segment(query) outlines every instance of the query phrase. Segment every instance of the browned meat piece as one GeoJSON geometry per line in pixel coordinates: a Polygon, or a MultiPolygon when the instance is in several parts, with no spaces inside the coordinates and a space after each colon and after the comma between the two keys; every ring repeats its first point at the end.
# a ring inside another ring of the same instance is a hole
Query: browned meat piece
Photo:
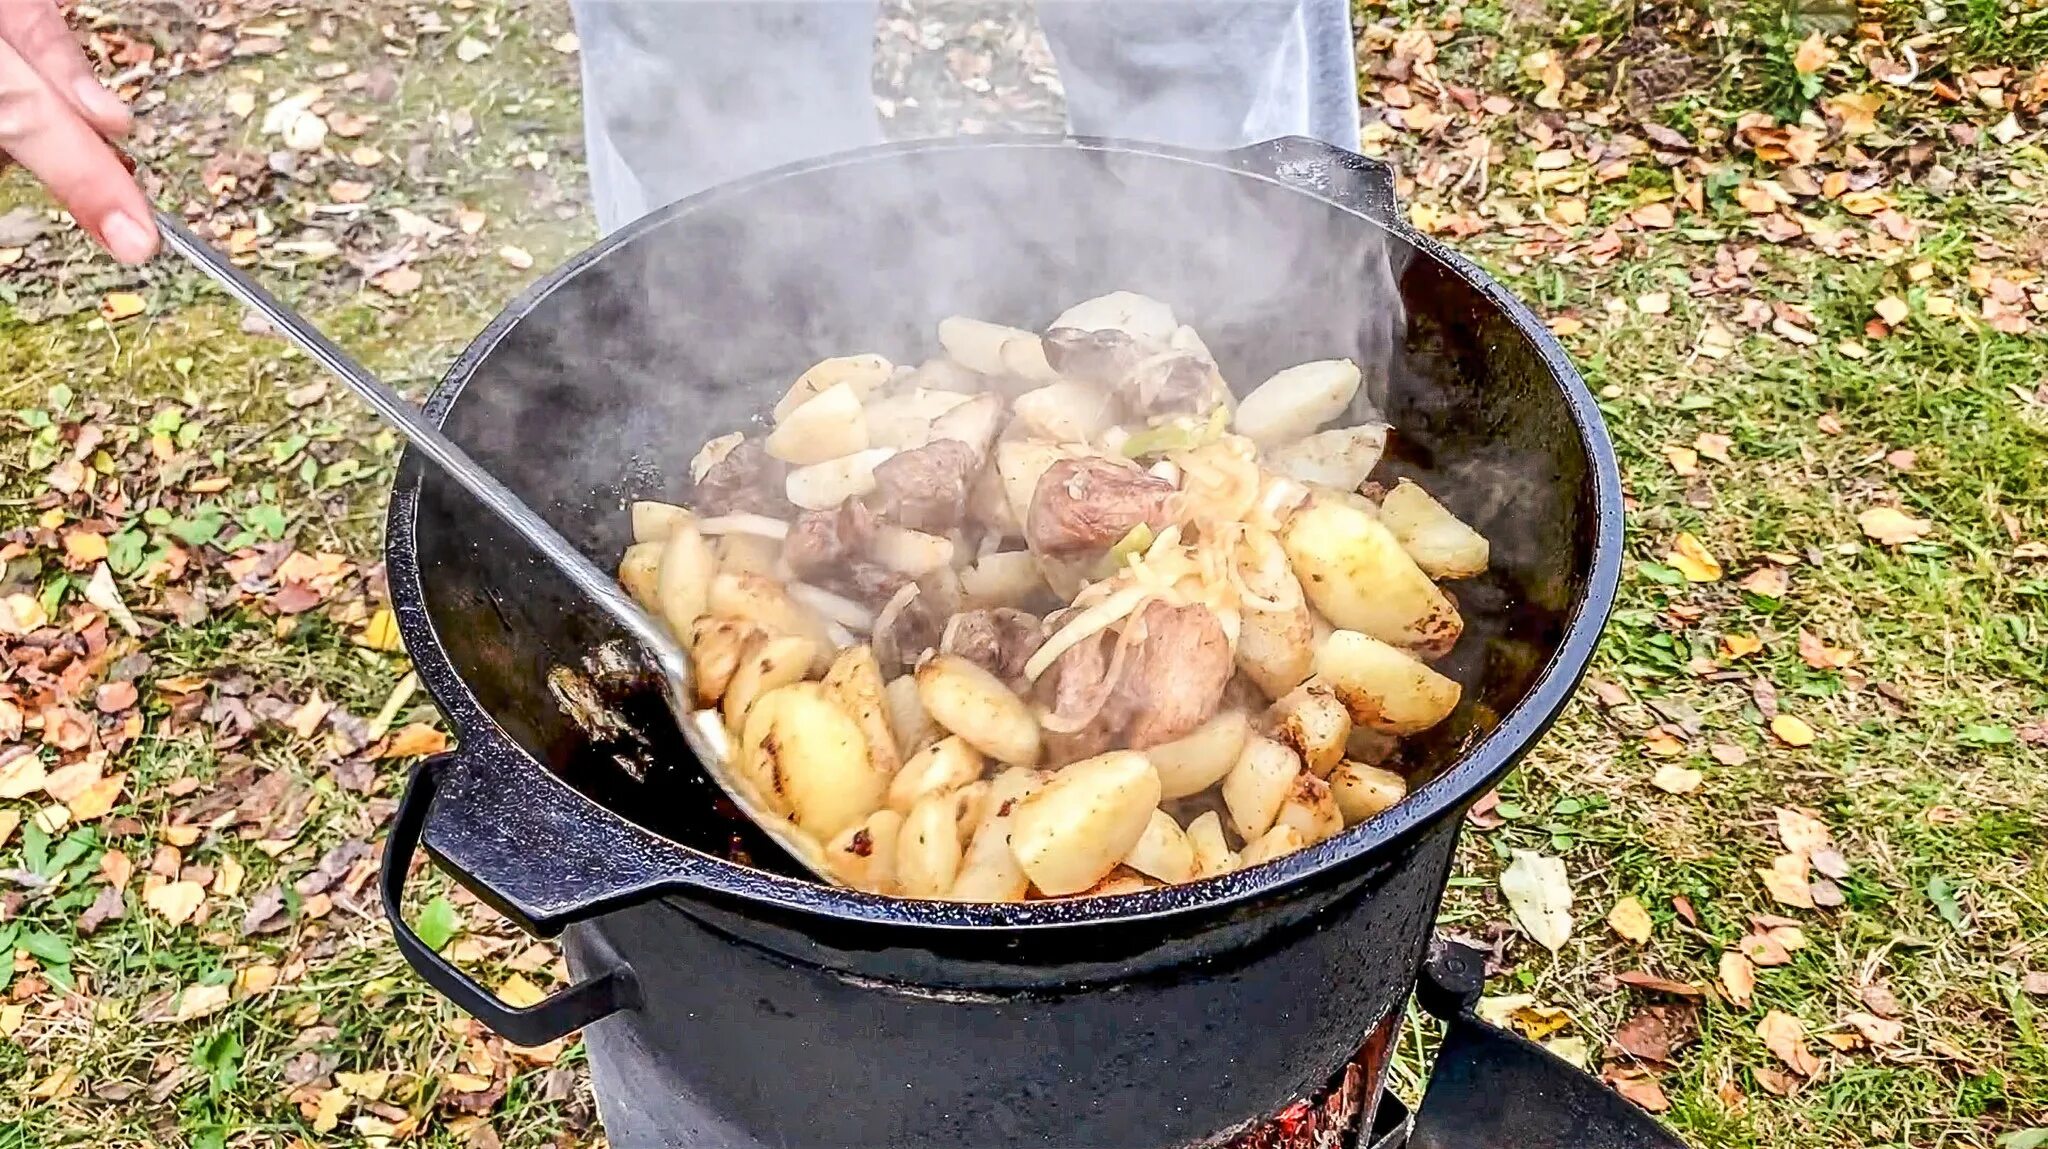
{"type": "Polygon", "coordinates": [[[855,561],[819,583],[822,587],[835,591],[872,608],[880,608],[902,587],[913,580],[900,572],[871,562],[855,561]]]}
{"type": "Polygon", "coordinates": [[[1151,352],[1126,333],[1118,330],[1084,331],[1071,328],[1054,328],[1044,335],[1042,343],[1048,364],[1057,372],[1070,378],[1110,388],[1119,386],[1151,352]]]}
{"type": "Polygon", "coordinates": [[[885,626],[879,624],[871,637],[878,664],[886,677],[915,665],[924,652],[937,648],[943,634],[944,614],[932,603],[932,596],[919,593],[885,626]]]}
{"type": "Polygon", "coordinates": [[[898,453],[875,468],[876,504],[883,519],[916,530],[942,534],[960,524],[965,515],[968,491],[980,467],[981,458],[970,445],[951,439],[941,439],[915,449],[898,453]]]}
{"type": "Polygon", "coordinates": [[[969,659],[1003,680],[1009,681],[1022,677],[1026,663],[1044,642],[1044,632],[1039,619],[1023,611],[1010,608],[970,610],[959,614],[949,624],[944,649],[969,659]]]}
{"type": "Polygon", "coordinates": [[[1117,635],[1104,631],[1083,640],[1060,655],[1040,679],[1038,691],[1051,710],[1050,723],[1044,737],[1050,765],[1061,765],[1105,752],[1115,745],[1119,729],[1102,715],[1112,687],[1105,679],[1117,635]],[[1069,731],[1055,730],[1051,726],[1069,727],[1078,724],[1080,728],[1069,731]]]}
{"type": "Polygon", "coordinates": [[[1058,557],[1102,550],[1114,545],[1141,522],[1160,530],[1168,525],[1167,502],[1175,492],[1173,484],[1132,467],[1102,458],[1063,459],[1049,467],[1036,487],[1027,516],[1024,535],[1031,546],[1042,554],[1058,557]]]}
{"type": "Polygon", "coordinates": [[[1128,747],[1141,750],[1181,738],[1215,714],[1234,669],[1230,644],[1214,614],[1202,605],[1176,606],[1155,600],[1125,626],[1143,626],[1143,635],[1126,655],[1126,662],[1104,711],[1112,726],[1123,730],[1128,747]]]}
{"type": "Polygon", "coordinates": [[[754,513],[787,519],[796,511],[784,495],[787,466],[769,456],[759,441],[745,438],[709,470],[695,486],[690,501],[696,511],[706,517],[736,513],[754,513]]]}
{"type": "Polygon", "coordinates": [[[784,556],[793,571],[803,580],[817,582],[843,576],[851,563],[862,555],[873,532],[874,513],[858,501],[850,499],[833,508],[821,511],[805,511],[798,515],[785,543],[784,556]]]}

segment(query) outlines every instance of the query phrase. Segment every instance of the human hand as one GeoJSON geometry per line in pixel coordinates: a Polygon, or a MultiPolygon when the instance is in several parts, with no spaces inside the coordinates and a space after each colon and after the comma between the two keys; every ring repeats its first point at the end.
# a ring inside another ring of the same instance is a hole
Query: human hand
{"type": "Polygon", "coordinates": [[[0,0],[0,168],[11,158],[37,177],[84,228],[123,263],[141,263],[154,253],[159,242],[147,198],[108,140],[126,134],[133,121],[126,104],[98,82],[53,0],[0,0]]]}

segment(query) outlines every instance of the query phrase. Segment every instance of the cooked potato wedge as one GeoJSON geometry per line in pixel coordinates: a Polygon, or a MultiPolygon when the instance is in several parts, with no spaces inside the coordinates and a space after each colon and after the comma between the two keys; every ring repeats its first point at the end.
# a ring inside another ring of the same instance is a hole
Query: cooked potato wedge
{"type": "Polygon", "coordinates": [[[1304,685],[1291,692],[1276,703],[1269,713],[1267,723],[1271,736],[1294,750],[1301,758],[1308,773],[1318,778],[1326,777],[1345,754],[1353,722],[1346,708],[1327,685],[1304,685]]]}
{"type": "Polygon", "coordinates": [[[791,503],[808,510],[828,510],[848,500],[864,496],[876,489],[875,468],[897,454],[894,448],[875,448],[863,450],[792,469],[785,478],[785,495],[791,503]]]}
{"type": "Polygon", "coordinates": [[[1450,715],[1460,699],[1461,688],[1458,682],[1438,673],[1408,653],[1368,635],[1339,629],[1316,652],[1316,676],[1310,681],[1327,687],[1349,713],[1353,722],[1387,734],[1402,736],[1428,729],[1450,715]]]}
{"type": "Polygon", "coordinates": [[[1001,397],[993,394],[983,394],[957,406],[933,421],[930,434],[932,440],[954,440],[965,444],[975,451],[977,457],[985,459],[997,433],[1002,427],[1004,408],[1001,397]]]}
{"type": "Polygon", "coordinates": [[[1291,826],[1301,835],[1305,844],[1313,844],[1341,832],[1346,824],[1330,784],[1323,779],[1303,770],[1296,778],[1293,786],[1275,819],[1275,827],[1291,826]]]}
{"type": "Polygon", "coordinates": [[[876,563],[915,578],[952,565],[955,551],[952,539],[881,522],[875,526],[868,543],[868,557],[876,563]]]}
{"type": "Polygon", "coordinates": [[[636,543],[664,543],[680,525],[696,521],[694,513],[684,507],[652,500],[640,500],[633,503],[630,508],[632,529],[636,543]]]}
{"type": "Polygon", "coordinates": [[[1330,787],[1346,825],[1355,825],[1391,807],[1406,795],[1407,781],[1398,773],[1352,760],[1345,760],[1329,776],[1330,787]]]}
{"type": "Polygon", "coordinates": [[[634,543],[626,549],[619,565],[618,576],[620,582],[641,606],[657,617],[661,616],[658,582],[661,555],[665,547],[665,541],[648,541],[634,543]]]}
{"type": "Polygon", "coordinates": [[[1450,651],[1463,628],[1456,606],[1413,561],[1390,530],[1371,515],[1357,509],[1319,496],[1288,519],[1281,539],[1310,603],[1336,627],[1361,632],[1432,659],[1450,651]]]}
{"type": "Polygon", "coordinates": [[[1163,345],[1169,343],[1179,325],[1170,306],[1159,300],[1130,291],[1114,291],[1076,304],[1066,309],[1047,326],[1048,331],[1063,329],[1082,331],[1117,330],[1144,344],[1163,345]]]}
{"type": "Polygon", "coordinates": [[[1071,457],[1072,453],[1054,444],[1025,439],[1011,439],[997,444],[994,458],[1013,523],[1022,524],[1028,521],[1030,507],[1040,480],[1053,464],[1065,458],[1071,457]]]}
{"type": "Polygon", "coordinates": [[[1154,809],[1141,836],[1123,860],[1123,864],[1148,876],[1170,884],[1188,881],[1194,877],[1196,868],[1194,849],[1180,825],[1163,810],[1154,809]]]}
{"type": "Polygon", "coordinates": [[[865,415],[859,395],[851,386],[841,383],[810,397],[778,420],[778,426],[763,440],[763,447],[771,457],[794,466],[816,464],[864,451],[869,445],[865,415]]]}
{"type": "Polygon", "coordinates": [[[1355,491],[1368,477],[1383,456],[1389,428],[1385,423],[1367,423],[1351,427],[1326,430],[1262,453],[1260,462],[1272,471],[1306,483],[1320,484],[1340,491],[1355,491]]]}
{"type": "Polygon", "coordinates": [[[1021,867],[1040,891],[1051,896],[1073,895],[1089,888],[1110,872],[1136,846],[1160,800],[1159,776],[1144,754],[1133,751],[1116,751],[1068,765],[1014,808],[1010,843],[1021,867]]]}
{"type": "Polygon", "coordinates": [[[970,838],[960,869],[948,898],[955,901],[1000,902],[1022,900],[1031,883],[1009,845],[1016,805],[1042,786],[1046,776],[1028,767],[1011,767],[990,781],[981,816],[970,838]]]}
{"type": "Polygon", "coordinates": [[[741,769],[771,806],[787,813],[798,826],[818,840],[828,841],[883,807],[889,776],[874,768],[858,724],[834,701],[829,691],[819,683],[801,682],[782,686],[759,696],[748,713],[741,741],[741,769]]]}
{"type": "Polygon", "coordinates": [[[941,346],[954,361],[974,372],[997,376],[1012,375],[1030,379],[1050,380],[1057,377],[1045,360],[1042,344],[1037,334],[1016,328],[961,316],[942,319],[938,326],[938,339],[941,346]]]}
{"type": "Polygon", "coordinates": [[[1240,855],[1229,847],[1220,816],[1213,810],[1199,815],[1188,824],[1185,833],[1194,852],[1197,877],[1206,878],[1229,873],[1241,867],[1242,861],[1240,855]]]}
{"type": "MultiPolygon", "coordinates": [[[[770,633],[795,635],[809,639],[816,645],[822,657],[828,657],[833,645],[823,620],[813,611],[794,600],[780,583],[768,576],[746,572],[720,572],[711,578],[706,612],[715,616],[753,622],[770,633]]],[[[828,663],[816,667],[822,671],[828,663]]]]}
{"type": "Polygon", "coordinates": [[[772,417],[779,423],[790,418],[799,407],[836,386],[845,386],[858,401],[865,399],[892,378],[895,369],[889,360],[877,354],[862,354],[824,359],[801,375],[774,408],[772,417]]]}
{"type": "Polygon", "coordinates": [[[1102,897],[1133,893],[1159,888],[1161,884],[1129,867],[1118,866],[1094,885],[1080,892],[1080,897],[1102,897]]]}
{"type": "Polygon", "coordinates": [[[748,710],[766,692],[804,679],[817,655],[817,648],[808,639],[790,635],[770,635],[750,644],[738,662],[724,693],[722,715],[727,728],[736,732],[743,730],[748,710]]]}
{"type": "Polygon", "coordinates": [[[1163,798],[1172,799],[1190,796],[1208,788],[1229,774],[1238,761],[1250,732],[1250,721],[1239,711],[1221,711],[1180,739],[1152,747],[1146,752],[1160,775],[1163,798]]]}
{"type": "Polygon", "coordinates": [[[959,573],[961,587],[972,608],[1022,607],[1048,590],[1042,571],[1035,556],[1030,551],[1011,551],[986,555],[959,573]]]}
{"type": "Polygon", "coordinates": [[[932,439],[932,422],[968,401],[968,395],[950,391],[919,389],[869,399],[864,408],[870,446],[909,450],[926,445],[932,439]]]}
{"type": "Polygon", "coordinates": [[[723,696],[741,661],[755,645],[767,636],[767,632],[750,621],[708,615],[699,619],[693,627],[688,646],[692,664],[695,699],[699,707],[715,706],[723,696]]]}
{"type": "Polygon", "coordinates": [[[1380,521],[1390,530],[1417,565],[1433,579],[1471,578],[1486,571],[1491,551],[1487,540],[1452,514],[1418,485],[1403,480],[1381,500],[1380,521]]]}
{"type": "Polygon", "coordinates": [[[896,773],[890,785],[887,798],[888,806],[906,814],[928,794],[948,792],[969,785],[981,777],[986,764],[983,755],[956,735],[944,738],[916,752],[896,773]]]}
{"type": "Polygon", "coordinates": [[[902,751],[896,740],[878,662],[871,647],[863,644],[842,649],[834,658],[822,681],[861,728],[868,744],[874,768],[888,774],[894,775],[903,761],[902,751]]]}
{"type": "Polygon", "coordinates": [[[939,898],[949,893],[959,872],[963,856],[956,796],[951,790],[925,794],[905,817],[899,836],[896,864],[896,878],[904,895],[913,898],[939,898]]]}
{"type": "Polygon", "coordinates": [[[1222,782],[1221,793],[1235,829],[1241,839],[1250,842],[1266,832],[1273,824],[1302,771],[1300,758],[1284,744],[1262,736],[1255,735],[1248,738],[1238,760],[1222,782]]]}
{"type": "Polygon", "coordinates": [[[661,608],[661,618],[679,640],[688,636],[695,621],[707,612],[711,584],[717,571],[716,560],[702,535],[689,523],[679,523],[669,536],[660,555],[655,593],[661,608]]]}
{"type": "Polygon", "coordinates": [[[850,887],[870,893],[899,896],[901,891],[896,879],[896,865],[903,815],[891,809],[882,809],[873,813],[863,822],[849,827],[832,839],[826,850],[826,862],[833,875],[850,887]]]}
{"type": "Polygon", "coordinates": [[[1256,840],[1247,845],[1241,856],[1243,866],[1248,867],[1268,862],[1305,847],[1309,842],[1295,826],[1276,824],[1256,840]]]}
{"type": "Polygon", "coordinates": [[[937,654],[915,670],[919,698],[925,710],[936,722],[991,758],[1012,765],[1031,765],[1038,761],[1041,751],[1041,733],[1035,716],[1025,703],[1002,682],[976,663],[954,654],[937,654]]]}
{"type": "Polygon", "coordinates": [[[1240,401],[1233,422],[1235,431],[1255,441],[1261,448],[1286,446],[1304,438],[1345,411],[1360,386],[1361,374],[1356,364],[1347,359],[1308,362],[1280,371],[1255,388],[1240,401]]]}
{"type": "Polygon", "coordinates": [[[1032,434],[1060,443],[1094,442],[1115,422],[1117,411],[1109,396],[1085,383],[1063,380],[1023,394],[1012,404],[1015,415],[1032,434]]]}
{"type": "Polygon", "coordinates": [[[923,708],[914,677],[906,674],[890,680],[883,689],[889,724],[900,752],[916,753],[941,733],[923,708]]]}
{"type": "Polygon", "coordinates": [[[736,573],[748,572],[763,575],[773,575],[777,570],[783,544],[778,540],[757,535],[734,533],[719,537],[714,547],[720,571],[736,573]]]}

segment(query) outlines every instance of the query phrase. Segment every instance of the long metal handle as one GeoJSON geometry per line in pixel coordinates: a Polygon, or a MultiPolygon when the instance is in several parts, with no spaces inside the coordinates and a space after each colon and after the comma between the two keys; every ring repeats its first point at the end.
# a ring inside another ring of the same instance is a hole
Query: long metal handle
{"type": "Polygon", "coordinates": [[[506,487],[427,421],[410,402],[359,364],[300,315],[238,269],[219,250],[191,233],[176,217],[159,209],[154,216],[167,245],[205,272],[226,291],[263,316],[275,328],[366,400],[386,422],[402,432],[407,440],[568,575],[578,587],[639,638],[687,665],[682,649],[619,586],[506,487]]]}

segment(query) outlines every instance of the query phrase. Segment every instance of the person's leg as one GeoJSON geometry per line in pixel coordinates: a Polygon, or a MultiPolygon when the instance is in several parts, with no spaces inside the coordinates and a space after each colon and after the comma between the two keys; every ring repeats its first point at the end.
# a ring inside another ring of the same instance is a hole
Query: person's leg
{"type": "Polygon", "coordinates": [[[1078,134],[1118,136],[1206,148],[1230,148],[1282,135],[1310,135],[1355,151],[1358,145],[1356,73],[1347,0],[1042,0],[1039,10],[1067,96],[1070,128],[1078,134]]]}
{"type": "Polygon", "coordinates": [[[607,233],[656,208],[714,184],[796,160],[881,141],[871,86],[876,0],[571,0],[582,51],[588,165],[600,228],[607,233]]]}

